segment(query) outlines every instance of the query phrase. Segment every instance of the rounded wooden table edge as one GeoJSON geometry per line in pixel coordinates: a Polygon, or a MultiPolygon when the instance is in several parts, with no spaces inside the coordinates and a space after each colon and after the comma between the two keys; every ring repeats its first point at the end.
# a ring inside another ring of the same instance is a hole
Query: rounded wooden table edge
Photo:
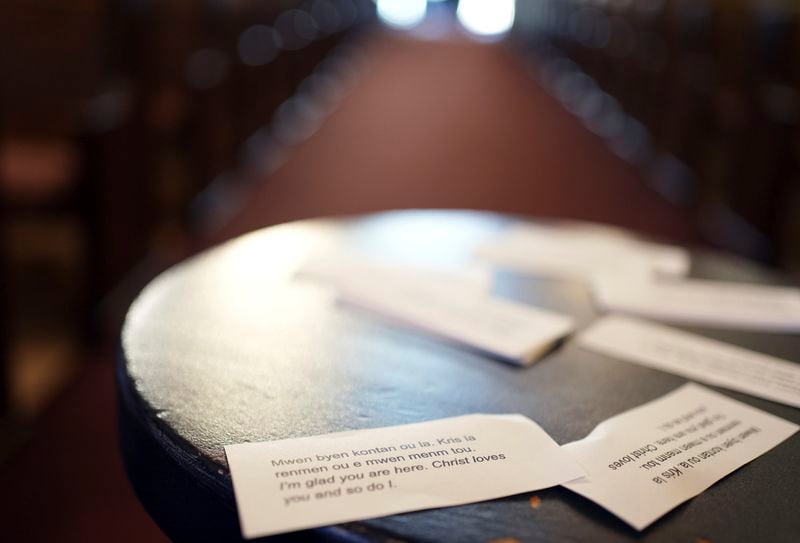
{"type": "MultiPolygon", "coordinates": [[[[158,424],[157,414],[137,392],[126,367],[121,345],[117,351],[115,374],[117,393],[118,438],[124,470],[134,492],[148,514],[171,540],[197,542],[242,541],[229,469],[211,460],[203,460],[202,454],[191,455],[186,450],[198,450],[166,425],[158,424]],[[169,491],[179,485],[180,498],[169,491]]],[[[257,539],[249,541],[312,541],[346,543],[364,543],[387,540],[390,536],[358,522],[352,522],[257,539]]]]}
{"type": "MultiPolygon", "coordinates": [[[[134,380],[128,369],[124,348],[121,342],[118,351],[116,372],[120,445],[124,466],[134,490],[145,509],[167,535],[175,541],[242,541],[236,509],[233,489],[228,467],[202,455],[197,448],[167,425],[160,422],[159,414],[138,391],[134,380]]],[[[392,538],[392,534],[366,522],[355,522],[274,536],[269,541],[385,541],[392,538]]],[[[161,273],[161,277],[233,242],[269,229],[299,223],[348,223],[387,215],[384,211],[368,214],[324,217],[287,223],[255,231],[205,250],[161,273]]],[[[468,214],[506,224],[533,221],[532,217],[464,209],[460,210],[397,210],[392,213],[418,212],[468,214]]],[[[590,507],[602,520],[609,515],[590,507]]],[[[566,221],[544,220],[538,224],[556,224],[566,221]]],[[[611,528],[618,528],[616,521],[611,528]]]]}

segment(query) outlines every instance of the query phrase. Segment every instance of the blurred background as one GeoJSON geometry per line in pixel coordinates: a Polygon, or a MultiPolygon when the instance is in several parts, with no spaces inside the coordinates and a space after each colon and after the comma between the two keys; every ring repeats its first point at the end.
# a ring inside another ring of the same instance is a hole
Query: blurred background
{"type": "Polygon", "coordinates": [[[121,321],[134,295],[158,272],[198,251],[252,229],[289,220],[399,208],[458,207],[609,222],[676,243],[730,251],[798,277],[800,270],[800,4],[792,0],[75,0],[4,0],[0,9],[0,189],[2,248],[0,252],[0,483],[5,489],[0,507],[15,540],[138,541],[163,538],[139,506],[125,480],[116,449],[113,366],[121,321]]]}

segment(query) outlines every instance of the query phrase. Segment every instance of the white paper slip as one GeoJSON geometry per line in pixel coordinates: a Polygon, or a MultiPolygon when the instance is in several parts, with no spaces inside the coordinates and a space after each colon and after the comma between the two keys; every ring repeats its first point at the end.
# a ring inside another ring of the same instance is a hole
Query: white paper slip
{"type": "Polygon", "coordinates": [[[548,277],[587,280],[592,281],[605,276],[636,278],[642,280],[652,276],[681,277],[687,275],[690,267],[690,258],[687,251],[678,247],[642,241],[606,228],[536,226],[526,225],[510,229],[500,237],[477,248],[476,255],[503,266],[548,277]]]}
{"type": "Polygon", "coordinates": [[[476,414],[405,425],[269,442],[230,445],[225,447],[230,468],[243,537],[250,538],[406,512],[482,501],[554,486],[585,475],[581,467],[535,423],[522,415],[484,415],[476,414]]]}
{"type": "Polygon", "coordinates": [[[700,493],[725,476],[768,451],[794,434],[799,429],[797,425],[697,385],[687,384],[661,398],[601,422],[585,439],[562,446],[589,472],[586,477],[564,484],[567,488],[599,504],[638,530],[643,529],[676,506],[700,493]]]}
{"type": "Polygon", "coordinates": [[[581,347],[624,360],[706,383],[731,389],[796,407],[800,407],[800,364],[788,361],[664,326],[628,317],[608,316],[599,320],[578,336],[577,341],[581,347]]]}
{"type": "Polygon", "coordinates": [[[410,279],[397,277],[384,276],[377,278],[360,277],[340,282],[340,299],[345,302],[375,312],[398,322],[476,349],[517,364],[530,365],[557,341],[572,331],[574,322],[571,317],[498,298],[472,288],[459,288],[454,284],[448,285],[418,277],[410,279]]]}
{"type": "Polygon", "coordinates": [[[595,301],[601,309],[679,323],[695,324],[731,328],[781,332],[800,332],[800,290],[795,288],[754,285],[704,280],[688,280],[673,282],[639,282],[605,280],[595,283],[593,291],[595,301]]]}
{"type": "Polygon", "coordinates": [[[394,279],[433,282],[438,282],[443,287],[470,289],[486,292],[490,291],[492,279],[491,271],[484,266],[474,265],[462,266],[457,269],[450,269],[438,267],[430,267],[412,266],[397,262],[378,261],[350,253],[338,253],[318,255],[305,261],[295,274],[299,277],[326,283],[336,287],[347,281],[394,279]]]}

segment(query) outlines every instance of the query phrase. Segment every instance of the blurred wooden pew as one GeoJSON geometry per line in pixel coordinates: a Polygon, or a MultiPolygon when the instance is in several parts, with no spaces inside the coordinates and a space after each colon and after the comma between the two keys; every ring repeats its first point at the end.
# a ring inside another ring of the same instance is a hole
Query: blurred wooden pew
{"type": "MultiPolygon", "coordinates": [[[[797,208],[797,129],[800,105],[799,65],[800,5],[793,1],[731,0],[668,0],[648,2],[607,2],[603,0],[539,0],[518,3],[518,18],[515,33],[523,54],[546,56],[554,51],[569,58],[604,92],[613,96],[629,120],[621,123],[635,125],[634,119],[646,129],[637,136],[653,146],[647,157],[636,155],[636,165],[650,171],[653,184],[667,195],[679,193],[682,204],[693,210],[697,220],[713,241],[725,247],[774,264],[798,267],[800,259],[792,248],[800,245],[792,218],[797,208]]],[[[617,146],[616,137],[607,136],[612,149],[617,146]]]]}

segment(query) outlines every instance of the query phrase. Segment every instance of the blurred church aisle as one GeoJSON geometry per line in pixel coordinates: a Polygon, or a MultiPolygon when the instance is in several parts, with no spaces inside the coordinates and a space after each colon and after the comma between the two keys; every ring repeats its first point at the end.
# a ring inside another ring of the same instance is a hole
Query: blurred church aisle
{"type": "Polygon", "coordinates": [[[214,240],[224,239],[261,226],[309,217],[355,213],[397,208],[476,208],[544,217],[563,217],[608,222],[680,242],[693,242],[697,239],[688,217],[647,187],[637,171],[613,153],[550,96],[526,73],[520,60],[506,47],[453,38],[449,41],[414,40],[394,34],[378,34],[365,50],[366,68],[354,89],[312,137],[292,150],[286,163],[270,177],[256,179],[256,189],[238,215],[214,240]]]}
{"type": "MultiPolygon", "coordinates": [[[[271,175],[253,176],[248,185],[253,190],[230,222],[195,244],[201,248],[262,226],[309,217],[357,213],[397,208],[475,208],[544,217],[563,217],[609,222],[679,242],[696,242],[696,237],[687,217],[651,191],[633,168],[613,154],[600,139],[587,131],[531,78],[510,51],[499,45],[480,44],[457,38],[447,41],[419,41],[381,32],[363,42],[366,67],[351,92],[311,138],[287,150],[286,162],[271,175]]],[[[2,501],[11,540],[42,541],[158,541],[164,539],[138,503],[124,475],[117,446],[113,372],[114,350],[108,347],[92,357],[94,362],[83,365],[72,385],[44,412],[31,437],[0,469],[0,482],[5,490],[2,501]]]]}

